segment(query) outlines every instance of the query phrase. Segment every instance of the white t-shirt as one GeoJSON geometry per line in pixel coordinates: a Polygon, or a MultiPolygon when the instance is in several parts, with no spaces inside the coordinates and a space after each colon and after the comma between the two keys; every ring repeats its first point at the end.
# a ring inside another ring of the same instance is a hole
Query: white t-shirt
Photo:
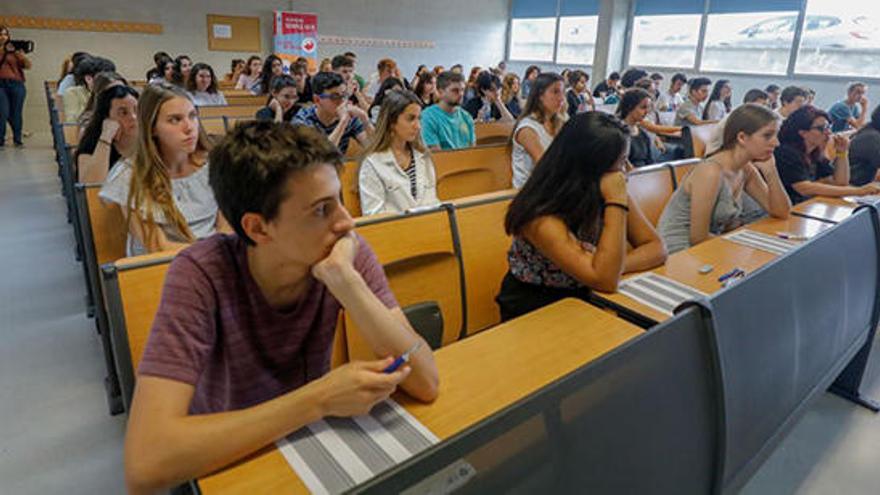
{"type": "Polygon", "coordinates": [[[707,114],[708,120],[721,120],[727,115],[727,111],[723,101],[717,100],[710,103],[707,114]]]}
{"type": "Polygon", "coordinates": [[[521,188],[530,176],[535,164],[529,154],[523,146],[517,142],[516,138],[520,130],[524,128],[528,128],[533,130],[537,133],[541,146],[545,150],[549,147],[554,138],[539,121],[530,116],[522,119],[517,126],[513,134],[512,155],[513,185],[516,188],[521,188]]]}

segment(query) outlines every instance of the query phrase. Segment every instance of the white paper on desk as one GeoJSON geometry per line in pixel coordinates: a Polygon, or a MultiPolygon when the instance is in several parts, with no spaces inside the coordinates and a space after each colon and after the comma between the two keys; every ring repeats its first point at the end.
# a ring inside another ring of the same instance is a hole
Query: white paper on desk
{"type": "Polygon", "coordinates": [[[280,451],[311,492],[317,494],[336,494],[352,488],[362,483],[437,443],[438,438],[397,403],[390,399],[376,405],[368,415],[351,418],[329,418],[310,424],[276,443],[280,451]]]}
{"type": "Polygon", "coordinates": [[[777,237],[748,229],[741,229],[722,237],[726,240],[757,249],[769,252],[778,255],[783,255],[799,246],[799,243],[777,237]]]}
{"type": "Polygon", "coordinates": [[[848,202],[860,205],[871,205],[875,204],[880,203],[880,195],[867,195],[863,196],[846,196],[842,198],[844,200],[848,202]]]}
{"type": "Polygon", "coordinates": [[[666,277],[653,273],[646,273],[625,279],[619,284],[618,292],[641,303],[665,314],[672,315],[675,308],[686,301],[703,298],[706,294],[689,286],[666,277]]]}

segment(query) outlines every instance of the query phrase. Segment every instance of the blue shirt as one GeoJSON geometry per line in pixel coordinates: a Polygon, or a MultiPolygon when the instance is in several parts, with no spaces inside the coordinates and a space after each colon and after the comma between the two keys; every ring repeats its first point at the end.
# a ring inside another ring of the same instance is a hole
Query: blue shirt
{"type": "Polygon", "coordinates": [[[438,146],[444,150],[465,148],[473,146],[476,142],[473,118],[460,107],[456,107],[452,114],[447,113],[438,105],[432,105],[423,111],[421,115],[422,133],[423,140],[427,146],[438,146]]]}
{"type": "MultiPolygon", "coordinates": [[[[328,136],[335,130],[339,122],[338,119],[329,125],[325,126],[318,118],[315,105],[300,110],[294,117],[292,121],[293,124],[299,124],[314,127],[322,131],[328,136]]],[[[364,131],[363,125],[358,118],[351,118],[347,127],[340,139],[338,148],[342,155],[346,153],[350,139],[355,138],[364,131]]]]}
{"type": "Polygon", "coordinates": [[[840,101],[831,107],[828,112],[831,119],[831,128],[832,132],[840,132],[848,129],[851,127],[847,121],[851,118],[858,119],[861,114],[861,110],[860,105],[856,104],[848,106],[845,101],[840,101]]]}

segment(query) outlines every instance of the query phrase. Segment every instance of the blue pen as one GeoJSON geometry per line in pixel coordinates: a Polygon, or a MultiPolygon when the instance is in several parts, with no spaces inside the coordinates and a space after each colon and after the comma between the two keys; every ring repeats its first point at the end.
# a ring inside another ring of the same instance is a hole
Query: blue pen
{"type": "Polygon", "coordinates": [[[728,279],[732,277],[737,276],[744,275],[744,271],[737,267],[736,267],[729,272],[728,272],[722,275],[718,278],[718,282],[723,282],[728,279]]]}
{"type": "Polygon", "coordinates": [[[388,367],[383,370],[383,373],[393,373],[398,369],[404,364],[409,362],[411,354],[417,351],[422,345],[422,341],[420,340],[414,345],[400,356],[393,361],[388,367]]]}

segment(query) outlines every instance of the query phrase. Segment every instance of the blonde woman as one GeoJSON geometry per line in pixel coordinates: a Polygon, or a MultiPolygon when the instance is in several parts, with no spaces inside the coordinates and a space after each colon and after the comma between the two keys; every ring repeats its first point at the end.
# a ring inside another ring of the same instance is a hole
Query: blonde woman
{"type": "Polygon", "coordinates": [[[120,161],[110,171],[99,196],[104,200],[120,205],[129,227],[127,246],[127,254],[131,256],[177,248],[213,234],[219,228],[228,231],[228,227],[220,214],[208,181],[208,166],[206,158],[209,147],[207,136],[201,127],[195,106],[183,90],[166,83],[146,87],[138,102],[138,126],[140,130],[137,148],[133,159],[120,161]]]}
{"type": "Polygon", "coordinates": [[[421,138],[421,102],[413,92],[401,90],[393,90],[386,93],[380,110],[374,139],[364,152],[364,157],[359,170],[359,190],[362,213],[368,215],[383,213],[399,213],[415,207],[438,205],[439,201],[436,194],[436,178],[432,160],[421,138]]]}
{"type": "Polygon", "coordinates": [[[530,176],[535,165],[540,159],[568,118],[562,78],[559,74],[550,72],[541,74],[534,79],[526,105],[514,129],[512,137],[512,162],[514,187],[521,188],[530,176]]]}
{"type": "Polygon", "coordinates": [[[507,73],[502,80],[501,99],[513,117],[518,118],[522,112],[522,107],[519,95],[521,88],[519,77],[513,73],[507,73]]]}

